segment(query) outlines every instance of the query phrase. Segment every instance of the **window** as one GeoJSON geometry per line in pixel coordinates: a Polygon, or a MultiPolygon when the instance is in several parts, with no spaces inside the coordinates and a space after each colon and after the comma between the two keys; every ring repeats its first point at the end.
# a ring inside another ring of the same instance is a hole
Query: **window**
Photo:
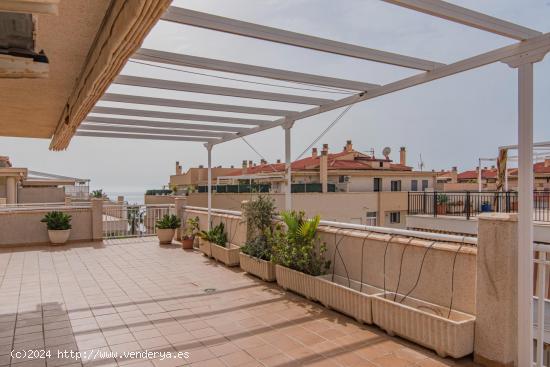
{"type": "Polygon", "coordinates": [[[411,191],[418,191],[418,180],[412,180],[411,183],[411,191]]]}
{"type": "Polygon", "coordinates": [[[392,180],[391,183],[391,191],[401,191],[401,180],[392,180]]]}
{"type": "Polygon", "coordinates": [[[425,191],[428,187],[428,185],[429,181],[427,180],[422,180],[422,191],[425,191]]]}
{"type": "Polygon", "coordinates": [[[400,212],[391,212],[390,215],[390,223],[400,223],[400,212]]]}
{"type": "Polygon", "coordinates": [[[377,192],[381,191],[381,178],[374,178],[374,182],[373,191],[377,192]]]}
{"type": "Polygon", "coordinates": [[[366,215],[366,225],[375,226],[376,226],[377,222],[377,212],[367,212],[366,215]]]}

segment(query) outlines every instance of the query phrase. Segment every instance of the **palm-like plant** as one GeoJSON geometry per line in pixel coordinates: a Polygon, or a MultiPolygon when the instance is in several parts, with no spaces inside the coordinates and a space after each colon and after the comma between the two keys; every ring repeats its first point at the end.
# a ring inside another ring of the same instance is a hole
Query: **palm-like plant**
{"type": "Polygon", "coordinates": [[[223,247],[225,247],[227,243],[227,235],[225,231],[224,224],[220,222],[218,225],[213,227],[208,231],[202,231],[198,233],[198,236],[204,240],[205,240],[223,247]]]}
{"type": "Polygon", "coordinates": [[[320,241],[317,235],[317,229],[321,220],[318,215],[312,218],[307,219],[304,212],[289,211],[280,213],[286,228],[286,233],[280,225],[268,234],[268,239],[272,243],[273,253],[273,260],[281,265],[312,275],[320,275],[327,272],[330,262],[324,260],[324,255],[326,251],[326,245],[320,241]]]}

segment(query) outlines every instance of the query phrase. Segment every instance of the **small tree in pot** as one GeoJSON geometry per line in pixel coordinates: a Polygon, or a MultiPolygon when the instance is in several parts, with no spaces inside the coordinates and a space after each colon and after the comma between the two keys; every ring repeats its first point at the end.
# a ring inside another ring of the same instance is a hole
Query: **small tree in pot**
{"type": "Polygon", "coordinates": [[[165,214],[162,218],[156,222],[157,236],[159,240],[159,244],[170,244],[175,234],[176,229],[180,227],[182,221],[175,215],[165,214]]]}
{"type": "Polygon", "coordinates": [[[194,243],[195,237],[199,231],[199,217],[190,217],[187,219],[182,239],[182,249],[192,249],[194,243]]]}
{"type": "Polygon", "coordinates": [[[47,225],[49,239],[52,244],[62,244],[66,243],[69,237],[70,233],[71,226],[71,222],[72,216],[65,213],[57,211],[50,211],[40,220],[47,225]]]}

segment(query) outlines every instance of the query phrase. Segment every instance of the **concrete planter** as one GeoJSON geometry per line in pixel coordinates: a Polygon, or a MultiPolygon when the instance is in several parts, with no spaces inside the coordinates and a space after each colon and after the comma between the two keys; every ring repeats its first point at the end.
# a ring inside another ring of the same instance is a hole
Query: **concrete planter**
{"type": "MultiPolygon", "coordinates": [[[[395,293],[386,293],[386,298],[382,295],[378,295],[372,298],[372,310],[374,323],[392,335],[396,334],[404,338],[436,351],[439,356],[443,357],[450,356],[458,359],[473,352],[474,338],[474,328],[475,316],[456,311],[452,311],[448,319],[447,316],[449,312],[448,308],[411,298],[407,298],[403,303],[393,302],[395,293]]],[[[397,295],[397,301],[401,301],[402,295],[397,295]]]]}
{"type": "Polygon", "coordinates": [[[317,300],[317,285],[319,281],[316,277],[312,276],[306,274],[280,265],[276,265],[276,276],[277,284],[286,290],[290,290],[304,296],[310,300],[317,300]]]}
{"type": "Polygon", "coordinates": [[[317,286],[317,296],[319,301],[326,307],[340,312],[354,318],[361,323],[372,324],[372,299],[374,295],[382,293],[383,291],[375,287],[352,280],[349,280],[345,277],[330,274],[317,277],[318,281],[317,286]]]}
{"type": "Polygon", "coordinates": [[[240,267],[248,273],[258,277],[268,282],[272,282],[276,280],[275,269],[275,264],[269,261],[264,260],[250,256],[241,252],[239,255],[240,259],[240,267]]]}
{"type": "Polygon", "coordinates": [[[171,244],[172,240],[174,237],[175,233],[175,229],[163,229],[157,228],[157,236],[159,240],[159,244],[171,244]]]}
{"type": "Polygon", "coordinates": [[[201,251],[205,256],[212,257],[211,247],[212,247],[210,242],[201,238],[199,238],[199,251],[201,251]]]}
{"type": "Polygon", "coordinates": [[[52,245],[61,245],[67,242],[70,235],[70,229],[66,229],[68,230],[48,230],[48,234],[50,241],[52,245]]]}
{"type": "Polygon", "coordinates": [[[229,247],[225,247],[217,245],[218,244],[211,243],[211,256],[228,266],[239,266],[239,259],[240,247],[233,244],[228,244],[229,247]]]}

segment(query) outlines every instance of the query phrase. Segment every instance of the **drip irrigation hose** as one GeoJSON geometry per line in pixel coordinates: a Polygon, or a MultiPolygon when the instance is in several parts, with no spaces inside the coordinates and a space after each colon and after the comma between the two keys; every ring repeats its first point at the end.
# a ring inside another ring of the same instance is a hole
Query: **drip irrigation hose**
{"type": "Polygon", "coordinates": [[[420,280],[426,256],[430,249],[435,245],[436,241],[432,241],[430,245],[426,250],[423,255],[421,262],[420,267],[416,281],[414,285],[404,296],[399,302],[399,303],[403,303],[408,296],[415,290],[418,285],[419,281],[420,280]]]}
{"type": "Polygon", "coordinates": [[[401,277],[402,273],[402,268],[404,256],[404,254],[412,241],[412,236],[404,247],[401,255],[400,264],[396,289],[394,293],[394,298],[393,300],[395,303],[398,292],[398,291],[400,284],[401,277]]]}
{"type": "Polygon", "coordinates": [[[368,237],[368,233],[364,238],[362,242],[361,252],[361,256],[360,277],[360,288],[359,292],[362,292],[363,284],[363,276],[364,258],[364,249],[365,243],[368,237]]]}
{"type": "Polygon", "coordinates": [[[396,236],[394,235],[390,235],[389,239],[386,242],[386,243],[383,260],[383,285],[384,299],[386,299],[386,257],[389,244],[393,239],[396,236]]]}
{"type": "Polygon", "coordinates": [[[455,269],[456,261],[458,254],[464,245],[464,242],[462,242],[455,253],[453,260],[452,268],[451,283],[451,296],[448,314],[446,319],[449,319],[452,311],[452,309],[454,298],[454,281],[455,269]]]}
{"type": "Polygon", "coordinates": [[[335,249],[333,257],[333,268],[332,277],[331,281],[334,282],[335,268],[335,263],[336,253],[338,253],[338,255],[344,267],[344,268],[348,282],[348,287],[351,288],[351,283],[348,270],[347,269],[345,262],[339,250],[339,246],[342,241],[345,237],[346,236],[342,236],[338,242],[336,241],[337,235],[340,230],[341,229],[336,229],[334,239],[335,245],[335,249]]]}

